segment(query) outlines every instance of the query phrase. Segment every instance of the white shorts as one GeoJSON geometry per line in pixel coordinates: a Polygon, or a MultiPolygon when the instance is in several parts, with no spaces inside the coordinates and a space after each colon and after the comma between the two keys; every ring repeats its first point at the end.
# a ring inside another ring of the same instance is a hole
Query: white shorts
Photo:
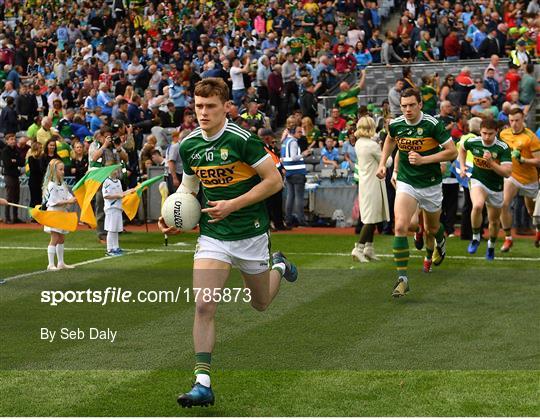
{"type": "Polygon", "coordinates": [[[419,208],[424,210],[430,213],[434,213],[440,210],[442,206],[443,195],[442,188],[442,184],[433,185],[433,186],[425,188],[415,188],[409,184],[401,181],[397,181],[396,186],[396,193],[404,193],[414,198],[418,202],[419,208]]]}
{"type": "Polygon", "coordinates": [[[536,197],[539,190],[539,186],[538,182],[536,182],[529,184],[523,184],[518,181],[514,178],[513,177],[509,177],[504,180],[505,182],[509,182],[516,186],[519,190],[520,191],[518,193],[522,196],[535,199],[534,198],[536,197]]]}
{"type": "Polygon", "coordinates": [[[267,271],[269,268],[270,250],[269,245],[269,237],[267,233],[243,240],[229,241],[224,241],[206,236],[199,236],[197,244],[194,259],[212,259],[222,261],[236,267],[242,272],[253,275],[267,271]]]}
{"type": "Polygon", "coordinates": [[[105,211],[104,230],[108,232],[123,232],[123,227],[122,210],[116,209],[109,209],[105,211]]]}
{"type": "Polygon", "coordinates": [[[70,232],[66,230],[59,229],[46,226],[44,226],[44,232],[49,233],[54,232],[65,235],[69,234],[70,232]]]}
{"type": "Polygon", "coordinates": [[[484,190],[487,194],[486,200],[486,204],[492,207],[497,208],[502,208],[503,204],[503,191],[494,191],[490,189],[477,179],[470,179],[470,189],[476,188],[480,188],[484,190]]]}

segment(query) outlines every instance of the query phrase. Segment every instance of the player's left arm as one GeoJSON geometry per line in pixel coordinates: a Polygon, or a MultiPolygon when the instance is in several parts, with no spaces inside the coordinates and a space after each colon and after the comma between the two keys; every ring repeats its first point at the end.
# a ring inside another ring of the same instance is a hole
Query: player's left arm
{"type": "Polygon", "coordinates": [[[201,210],[207,213],[213,218],[208,223],[214,223],[224,219],[230,214],[243,208],[254,204],[260,202],[276,193],[283,188],[283,183],[282,178],[271,158],[266,158],[254,168],[256,172],[261,179],[261,182],[244,194],[230,200],[208,201],[208,207],[201,210]]]}

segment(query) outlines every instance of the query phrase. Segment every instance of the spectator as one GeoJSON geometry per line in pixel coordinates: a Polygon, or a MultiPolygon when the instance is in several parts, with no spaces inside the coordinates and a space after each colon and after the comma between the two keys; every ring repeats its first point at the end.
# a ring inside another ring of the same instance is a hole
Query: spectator
{"type": "Polygon", "coordinates": [[[476,77],[474,81],[475,85],[475,88],[471,90],[468,96],[467,101],[467,105],[471,107],[471,113],[475,114],[476,113],[481,113],[483,109],[481,105],[484,98],[491,98],[491,92],[484,88],[484,84],[482,79],[480,77],[476,77]]]}
{"type": "Polygon", "coordinates": [[[360,210],[360,219],[363,224],[359,239],[352,252],[352,256],[361,262],[368,262],[372,260],[378,260],[373,247],[374,235],[376,224],[381,222],[390,220],[388,200],[384,180],[377,178],[376,174],[381,155],[381,148],[374,140],[376,132],[375,120],[368,116],[361,117],[357,123],[355,150],[358,157],[358,195],[360,210]]]}
{"type": "Polygon", "coordinates": [[[493,68],[489,68],[486,72],[487,73],[484,79],[484,88],[491,93],[491,101],[497,105],[502,99],[499,88],[499,84],[495,78],[495,72],[493,68]]]}
{"type": "Polygon", "coordinates": [[[505,81],[504,81],[506,93],[506,100],[510,100],[510,96],[512,92],[519,92],[519,86],[521,79],[521,77],[518,71],[518,67],[511,62],[509,64],[509,69],[505,76],[505,81]]]}
{"type": "Polygon", "coordinates": [[[379,29],[374,29],[371,38],[368,39],[367,43],[367,47],[372,57],[374,63],[381,63],[381,54],[383,41],[379,37],[379,29]]]}
{"type": "Polygon", "coordinates": [[[433,57],[433,52],[430,41],[430,35],[429,31],[421,31],[421,38],[418,43],[417,50],[417,61],[436,61],[433,57]]]}
{"type": "Polygon", "coordinates": [[[365,70],[361,70],[361,76],[356,86],[352,88],[350,86],[346,81],[342,82],[339,87],[340,91],[337,96],[335,100],[335,105],[339,110],[340,114],[347,118],[356,118],[358,110],[358,95],[360,91],[364,86],[366,73],[365,70]]]}
{"type": "Polygon", "coordinates": [[[381,63],[389,66],[393,63],[399,62],[403,62],[403,60],[395,51],[393,47],[394,39],[393,34],[389,31],[387,31],[386,38],[384,42],[382,47],[381,58],[381,63]]]}
{"type": "Polygon", "coordinates": [[[355,44],[354,56],[356,60],[357,64],[357,70],[361,70],[367,67],[373,62],[373,58],[369,50],[365,46],[363,40],[359,39],[355,44]]]}
{"type": "Polygon", "coordinates": [[[501,55],[502,51],[497,36],[497,30],[493,28],[489,33],[486,38],[482,42],[478,50],[479,56],[483,58],[489,58],[493,55],[501,55]]]}
{"type": "Polygon", "coordinates": [[[401,115],[401,107],[400,103],[401,97],[401,93],[404,87],[404,79],[398,79],[393,87],[389,90],[388,97],[389,104],[391,113],[393,117],[397,117],[401,115]]]}
{"type": "Polygon", "coordinates": [[[426,75],[422,77],[422,87],[421,85],[420,90],[422,97],[422,108],[423,112],[433,116],[436,112],[437,104],[437,91],[436,86],[438,86],[438,75],[430,76],[431,75],[426,75]]]}
{"type": "Polygon", "coordinates": [[[300,99],[300,107],[302,114],[308,117],[312,120],[316,120],[318,115],[317,105],[317,101],[315,95],[314,96],[315,87],[312,82],[308,80],[304,86],[304,91],[300,99]]]}
{"type": "Polygon", "coordinates": [[[285,91],[282,74],[282,68],[280,64],[276,64],[273,68],[271,73],[268,78],[268,87],[270,99],[270,103],[273,108],[273,113],[275,116],[276,125],[280,125],[283,123],[286,112],[283,102],[285,91]]]}
{"type": "Polygon", "coordinates": [[[265,115],[258,111],[258,104],[255,102],[249,102],[246,111],[239,116],[248,123],[249,129],[255,133],[261,128],[263,128],[265,124],[265,115]]]}
{"type": "MultiPolygon", "coordinates": [[[[272,229],[276,231],[287,230],[292,229],[284,224],[283,209],[283,191],[281,190],[275,194],[266,199],[266,204],[271,221],[272,229]]],[[[273,133],[270,129],[264,128],[258,131],[258,135],[264,143],[264,147],[267,152],[272,158],[276,166],[282,175],[285,173],[279,157],[280,151],[276,146],[277,142],[273,133]]]]}
{"type": "Polygon", "coordinates": [[[76,141],[73,145],[71,156],[71,167],[69,171],[69,175],[74,177],[76,183],[87,173],[88,169],[88,157],[86,153],[85,154],[85,149],[81,141],[76,141]]]}
{"type": "Polygon", "coordinates": [[[534,76],[534,66],[532,63],[528,63],[525,67],[525,73],[520,81],[519,88],[519,102],[525,105],[530,105],[533,101],[536,95],[540,90],[539,86],[534,76]]]}
{"type": "Polygon", "coordinates": [[[331,109],[331,117],[333,118],[333,122],[334,128],[339,131],[344,130],[347,122],[347,120],[341,117],[340,113],[338,108],[335,107],[331,109]]]}
{"type": "Polygon", "coordinates": [[[451,28],[448,36],[444,39],[443,44],[443,48],[444,54],[446,61],[453,62],[458,61],[460,57],[461,47],[455,28],[451,28]]]}
{"type": "Polygon", "coordinates": [[[307,149],[309,150],[320,147],[319,142],[321,138],[321,133],[318,127],[314,124],[312,120],[309,116],[304,116],[301,121],[301,125],[303,134],[306,140],[306,147],[304,148],[300,145],[301,152],[303,152],[307,149]]]}
{"type": "Polygon", "coordinates": [[[0,115],[0,132],[7,134],[14,134],[18,132],[18,117],[14,102],[16,102],[12,96],[7,96],[5,100],[6,106],[1,110],[0,115]]]}
{"type": "Polygon", "coordinates": [[[30,207],[34,207],[42,203],[42,187],[44,174],[41,163],[41,159],[43,152],[43,146],[37,141],[33,141],[27,157],[27,168],[28,184],[30,192],[30,207]]]}
{"type": "Polygon", "coordinates": [[[413,48],[411,46],[411,38],[408,36],[404,35],[401,39],[396,48],[395,49],[396,53],[401,57],[404,62],[408,62],[412,61],[414,54],[413,48]]]}
{"type": "Polygon", "coordinates": [[[303,134],[302,128],[298,125],[293,131],[286,136],[282,144],[281,151],[281,161],[285,170],[285,182],[287,189],[286,212],[286,222],[288,226],[300,226],[305,225],[304,216],[304,194],[306,178],[306,169],[302,154],[298,145],[298,140],[303,134]]]}
{"type": "Polygon", "coordinates": [[[250,59],[250,55],[251,54],[247,53],[244,59],[244,64],[241,68],[241,63],[240,59],[236,58],[233,62],[233,64],[230,70],[230,75],[232,82],[232,98],[234,103],[237,107],[241,107],[243,105],[243,101],[246,91],[243,74],[247,73],[249,71],[250,59]]]}
{"type": "MultiPolygon", "coordinates": [[[[2,151],[3,172],[6,191],[6,198],[9,202],[18,204],[20,196],[20,184],[19,180],[20,172],[20,167],[24,166],[24,161],[19,155],[16,145],[16,138],[15,134],[7,133],[5,138],[6,146],[2,151]]],[[[23,222],[18,217],[18,212],[16,207],[6,207],[6,224],[14,224],[23,222]]],[[[13,102],[13,98],[9,97],[10,101],[13,102]]]]}
{"type": "Polygon", "coordinates": [[[323,167],[336,169],[339,168],[339,153],[338,149],[334,147],[334,140],[331,138],[326,138],[325,142],[325,146],[323,148],[321,152],[321,159],[320,163],[323,167]]]}

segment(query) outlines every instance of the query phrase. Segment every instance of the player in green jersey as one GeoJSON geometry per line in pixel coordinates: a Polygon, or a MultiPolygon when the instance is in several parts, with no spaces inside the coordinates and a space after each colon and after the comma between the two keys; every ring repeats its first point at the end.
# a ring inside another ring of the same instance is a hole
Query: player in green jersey
{"type": "Polygon", "coordinates": [[[399,152],[399,167],[397,175],[395,206],[395,235],[393,245],[394,261],[399,275],[392,294],[397,297],[404,296],[409,290],[407,271],[409,258],[409,246],[407,236],[411,222],[415,217],[418,206],[423,212],[423,217],[426,234],[426,259],[437,265],[441,264],[446,254],[444,228],[439,221],[442,203],[442,178],[440,162],[454,160],[457,156],[457,150],[443,123],[422,112],[421,94],[418,90],[409,88],[403,91],[400,100],[400,104],[403,115],[391,121],[389,125],[389,131],[385,141],[377,174],[379,178],[384,179],[386,175],[386,161],[397,145],[399,152]]]}
{"type": "MultiPolygon", "coordinates": [[[[226,116],[230,108],[228,87],[221,78],[205,78],[196,85],[194,93],[196,114],[200,126],[181,141],[179,151],[184,171],[178,192],[197,194],[201,182],[204,200],[201,219],[199,224],[201,232],[194,257],[193,276],[193,288],[203,290],[196,294],[196,303],[193,333],[195,353],[195,383],[190,391],[177,397],[181,407],[206,406],[214,403],[214,395],[210,383],[211,356],[215,341],[214,317],[221,297],[225,300],[226,291],[224,287],[232,266],[238,267],[242,274],[245,286],[241,300],[248,302],[257,310],[264,311],[279,291],[281,278],[293,283],[297,278],[297,268],[279,252],[272,254],[272,268],[269,267],[269,221],[264,200],[279,191],[283,185],[281,176],[261,140],[249,132],[228,121],[226,116]]],[[[165,234],[178,233],[176,229],[167,227],[161,217],[158,224],[165,234]]]]}
{"type": "MultiPolygon", "coordinates": [[[[485,120],[481,122],[480,136],[466,139],[459,151],[460,167],[466,167],[467,150],[473,154],[473,168],[470,183],[470,194],[473,206],[471,213],[471,224],[473,232],[473,238],[468,247],[468,253],[475,254],[480,243],[483,207],[486,203],[489,223],[489,239],[486,254],[486,260],[493,260],[495,255],[495,244],[500,226],[499,221],[503,204],[503,179],[509,177],[512,172],[512,160],[510,147],[504,142],[496,138],[497,132],[497,123],[493,120],[485,120]]],[[[467,171],[461,171],[461,177],[467,178],[467,171]]]]}

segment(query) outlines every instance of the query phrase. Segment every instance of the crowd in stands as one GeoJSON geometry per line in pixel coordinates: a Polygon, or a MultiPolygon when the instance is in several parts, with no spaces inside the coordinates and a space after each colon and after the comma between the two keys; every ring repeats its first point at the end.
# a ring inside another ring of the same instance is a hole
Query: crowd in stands
{"type": "MultiPolygon", "coordinates": [[[[281,141],[297,135],[300,153],[307,159],[315,157],[322,167],[353,169],[355,121],[366,112],[379,116],[378,132],[384,133],[386,121],[399,114],[399,91],[416,85],[422,92],[425,113],[440,114],[456,139],[467,130],[466,122],[471,115],[499,120],[504,125],[511,108],[517,106],[529,112],[538,85],[532,64],[540,54],[540,7],[537,0],[478,0],[456,1],[417,0],[395,1],[395,11],[401,14],[396,27],[386,28],[383,35],[377,0],[276,0],[272,1],[210,0],[203,2],[187,0],[152,1],[132,0],[3,0],[0,5],[0,131],[3,135],[4,175],[24,171],[28,174],[33,206],[38,203],[44,169],[52,158],[60,158],[66,166],[66,175],[80,179],[90,167],[117,161],[124,165],[124,186],[129,189],[145,176],[150,165],[168,166],[170,189],[179,183],[182,167],[174,148],[197,124],[193,109],[193,89],[199,79],[218,76],[228,83],[233,103],[229,118],[246,129],[259,133],[284,129],[281,141]],[[369,66],[486,58],[486,70],[482,78],[473,76],[467,68],[440,81],[438,74],[417,74],[413,67],[404,69],[402,78],[389,88],[388,100],[359,109],[357,97],[365,83],[365,69],[369,66]],[[339,84],[335,106],[326,118],[318,112],[319,97],[339,84]],[[509,68],[502,68],[498,59],[509,57],[509,68]],[[359,81],[352,86],[349,76],[359,81]]],[[[274,150],[279,155],[279,144],[268,142],[274,150]]]]}

